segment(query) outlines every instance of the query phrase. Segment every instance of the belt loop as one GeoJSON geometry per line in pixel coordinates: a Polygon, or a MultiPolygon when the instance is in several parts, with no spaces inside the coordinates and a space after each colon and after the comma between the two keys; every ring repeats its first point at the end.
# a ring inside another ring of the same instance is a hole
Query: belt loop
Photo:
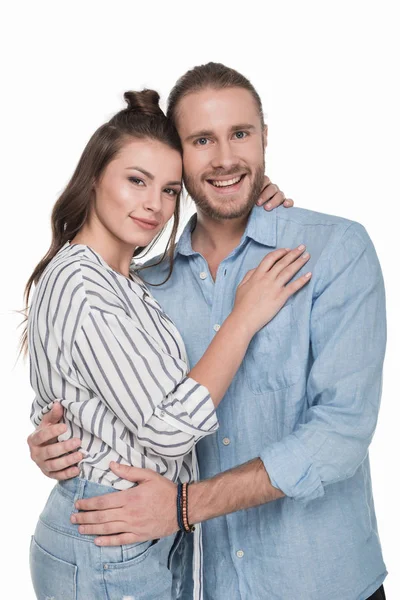
{"type": "Polygon", "coordinates": [[[74,506],[73,507],[73,512],[78,512],[78,511],[75,507],[75,502],[78,500],[83,498],[85,486],[86,486],[86,481],[85,479],[77,478],[77,486],[73,501],[74,506]]]}

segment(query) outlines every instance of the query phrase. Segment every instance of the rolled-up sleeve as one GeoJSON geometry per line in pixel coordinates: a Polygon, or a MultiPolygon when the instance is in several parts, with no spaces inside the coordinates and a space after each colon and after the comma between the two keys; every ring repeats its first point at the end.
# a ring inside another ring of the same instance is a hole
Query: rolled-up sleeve
{"type": "Polygon", "coordinates": [[[262,453],[261,458],[273,484],[288,496],[298,500],[307,501],[323,496],[325,486],[351,477],[365,459],[375,429],[381,398],[382,372],[386,341],[385,296],[382,274],[374,247],[364,228],[356,223],[350,226],[332,250],[316,283],[310,319],[311,367],[307,382],[307,409],[305,421],[290,434],[279,441],[266,447],[262,453]]]}
{"type": "Polygon", "coordinates": [[[136,437],[141,444],[161,456],[177,458],[186,455],[198,440],[216,430],[218,425],[214,404],[207,389],[187,376],[188,367],[185,361],[170,354],[155,341],[149,334],[130,318],[97,309],[91,307],[76,337],[73,349],[73,361],[86,387],[99,397],[136,437]]]}

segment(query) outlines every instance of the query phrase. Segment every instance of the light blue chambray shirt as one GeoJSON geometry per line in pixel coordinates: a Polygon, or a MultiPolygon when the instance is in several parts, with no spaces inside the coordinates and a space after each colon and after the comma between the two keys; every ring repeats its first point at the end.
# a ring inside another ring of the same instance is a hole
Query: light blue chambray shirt
{"type": "MultiPolygon", "coordinates": [[[[265,255],[276,248],[306,244],[312,258],[302,271],[313,271],[312,281],[288,301],[276,317],[253,338],[242,365],[218,409],[219,431],[199,442],[197,448],[201,478],[206,478],[260,456],[273,484],[284,492],[286,497],[277,501],[212,520],[203,524],[204,567],[204,600],[365,600],[383,583],[386,573],[380,546],[372,496],[368,450],[376,425],[381,393],[382,371],[386,337],[384,285],[378,260],[372,242],[361,225],[344,219],[296,208],[267,212],[257,206],[252,212],[240,244],[220,265],[214,283],[204,257],[192,250],[191,237],[194,221],[189,223],[178,243],[173,274],[167,284],[150,289],[182,333],[192,367],[200,359],[220,325],[232,310],[237,286],[248,270],[257,266],[265,255]]],[[[190,535],[176,557],[186,574],[186,583],[178,593],[179,598],[190,599],[190,535]]],[[[167,271],[167,265],[144,270],[143,277],[150,282],[161,282],[167,271]]]]}

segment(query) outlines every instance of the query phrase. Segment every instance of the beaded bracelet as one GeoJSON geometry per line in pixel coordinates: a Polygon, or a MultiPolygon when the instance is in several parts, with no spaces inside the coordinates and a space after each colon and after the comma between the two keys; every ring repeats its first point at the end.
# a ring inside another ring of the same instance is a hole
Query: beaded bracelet
{"type": "Polygon", "coordinates": [[[195,527],[189,523],[188,516],[188,483],[179,483],[177,493],[177,518],[179,529],[187,533],[191,533],[195,531],[195,527]]]}
{"type": "Polygon", "coordinates": [[[177,518],[178,526],[181,531],[184,531],[184,528],[182,514],[182,485],[183,484],[179,483],[177,489],[177,518]]]}

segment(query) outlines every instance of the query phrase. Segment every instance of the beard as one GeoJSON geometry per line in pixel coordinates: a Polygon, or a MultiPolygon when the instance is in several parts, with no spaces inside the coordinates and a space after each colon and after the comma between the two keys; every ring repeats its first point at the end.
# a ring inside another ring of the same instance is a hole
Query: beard
{"type": "MultiPolygon", "coordinates": [[[[259,197],[264,186],[264,176],[265,166],[264,162],[257,166],[254,171],[254,176],[248,194],[239,201],[236,197],[240,192],[233,193],[231,197],[227,196],[217,200],[212,197],[210,188],[210,195],[205,193],[201,182],[196,181],[195,177],[188,176],[184,176],[184,181],[186,189],[200,211],[210,218],[221,220],[241,218],[249,214],[259,197]]],[[[214,178],[222,176],[232,175],[233,177],[238,174],[239,168],[223,172],[213,173],[214,178]]],[[[246,177],[250,177],[250,172],[246,172],[246,177]]],[[[207,175],[207,179],[212,179],[212,175],[207,175]]],[[[243,173],[243,168],[241,168],[239,173],[243,173]]]]}

